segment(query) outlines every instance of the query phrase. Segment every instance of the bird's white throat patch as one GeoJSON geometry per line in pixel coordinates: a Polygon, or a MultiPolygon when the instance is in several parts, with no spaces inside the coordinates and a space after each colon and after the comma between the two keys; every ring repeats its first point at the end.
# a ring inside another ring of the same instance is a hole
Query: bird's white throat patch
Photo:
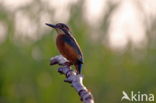
{"type": "Polygon", "coordinates": [[[58,28],[56,30],[58,34],[64,34],[66,33],[62,30],[58,28]]]}

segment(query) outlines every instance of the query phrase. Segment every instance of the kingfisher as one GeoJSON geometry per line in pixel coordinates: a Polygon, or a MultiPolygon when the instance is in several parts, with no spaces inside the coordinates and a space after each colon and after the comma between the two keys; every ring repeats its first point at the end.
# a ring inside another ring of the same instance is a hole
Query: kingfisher
{"type": "Polygon", "coordinates": [[[55,29],[56,30],[58,35],[57,34],[56,41],[56,45],[60,53],[68,60],[69,60],[70,64],[70,65],[74,65],[76,69],[77,73],[78,74],[82,73],[81,72],[83,61],[83,55],[79,45],[74,37],[71,32],[68,26],[63,23],[51,24],[46,23],[46,25],[47,25],[55,29]]]}

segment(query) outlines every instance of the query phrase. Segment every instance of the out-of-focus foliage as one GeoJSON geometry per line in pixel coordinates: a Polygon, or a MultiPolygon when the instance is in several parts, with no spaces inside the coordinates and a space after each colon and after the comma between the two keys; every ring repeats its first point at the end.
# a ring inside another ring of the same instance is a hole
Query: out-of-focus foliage
{"type": "MultiPolygon", "coordinates": [[[[53,30],[49,32],[44,32],[39,40],[33,41],[28,40],[28,43],[20,41],[20,38],[16,39],[14,37],[15,30],[14,23],[8,12],[2,9],[0,12],[0,21],[5,22],[8,26],[6,38],[0,45],[0,103],[80,103],[79,97],[76,93],[73,88],[69,85],[63,82],[64,77],[60,75],[57,71],[58,66],[50,66],[49,61],[50,57],[54,56],[59,54],[55,45],[55,40],[56,34],[53,30]]],[[[71,12],[71,17],[68,23],[72,29],[72,33],[73,32],[82,49],[84,56],[85,62],[83,67],[84,83],[94,95],[96,103],[121,103],[122,91],[124,90],[128,92],[133,91],[139,91],[143,93],[151,93],[156,94],[156,55],[155,28],[149,28],[147,35],[148,42],[146,47],[140,49],[134,48],[129,44],[127,48],[122,51],[118,51],[110,49],[107,43],[101,43],[101,38],[99,38],[98,42],[91,39],[90,36],[90,28],[82,18],[81,11],[81,2],[74,7],[71,12]]],[[[105,31],[109,26],[107,21],[103,21],[103,26],[100,28],[105,31]]],[[[44,28],[44,24],[39,28],[44,28]]],[[[152,25],[156,25],[155,21],[152,25]]]]}

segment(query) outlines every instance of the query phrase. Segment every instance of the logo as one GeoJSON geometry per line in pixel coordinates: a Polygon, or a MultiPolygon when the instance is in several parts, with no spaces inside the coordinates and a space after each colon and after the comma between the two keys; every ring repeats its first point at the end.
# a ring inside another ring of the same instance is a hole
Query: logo
{"type": "Polygon", "coordinates": [[[134,102],[132,101],[139,101],[137,102],[142,101],[140,102],[145,101],[154,101],[154,94],[151,93],[149,94],[142,93],[139,91],[135,93],[134,91],[131,91],[130,94],[128,94],[124,91],[122,91],[123,97],[122,95],[121,101],[125,100],[130,101],[134,102]]]}

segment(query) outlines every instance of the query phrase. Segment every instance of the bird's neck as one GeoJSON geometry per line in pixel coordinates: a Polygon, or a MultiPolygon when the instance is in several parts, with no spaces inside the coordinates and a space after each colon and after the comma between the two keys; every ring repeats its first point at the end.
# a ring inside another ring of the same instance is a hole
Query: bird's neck
{"type": "Polygon", "coordinates": [[[69,31],[65,32],[58,32],[57,30],[57,34],[60,35],[69,35],[70,37],[71,33],[69,31]]]}
{"type": "Polygon", "coordinates": [[[60,34],[65,34],[63,30],[59,29],[56,29],[57,33],[60,34]]]}

